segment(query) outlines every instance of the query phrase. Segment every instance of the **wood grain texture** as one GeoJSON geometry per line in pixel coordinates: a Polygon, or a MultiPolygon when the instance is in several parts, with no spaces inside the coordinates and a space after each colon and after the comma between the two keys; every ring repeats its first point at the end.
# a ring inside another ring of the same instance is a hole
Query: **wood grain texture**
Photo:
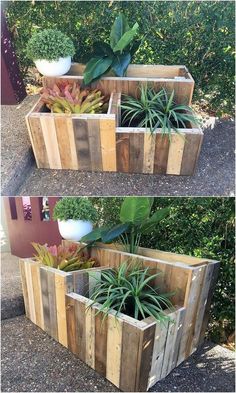
{"type": "Polygon", "coordinates": [[[138,370],[137,374],[136,383],[136,390],[139,391],[145,391],[148,389],[149,375],[151,370],[153,350],[155,337],[155,329],[156,325],[155,323],[148,327],[142,331],[140,339],[139,352],[138,370]]]}
{"type": "Polygon", "coordinates": [[[66,309],[65,296],[68,291],[68,280],[69,276],[64,276],[60,274],[55,274],[55,290],[56,302],[57,324],[58,336],[58,340],[63,346],[68,347],[67,334],[66,312],[66,309]]]}
{"type": "Polygon", "coordinates": [[[77,271],[73,273],[73,280],[74,292],[80,295],[84,296],[88,296],[89,294],[89,277],[88,272],[84,271],[77,271]]]}
{"type": "Polygon", "coordinates": [[[26,317],[29,318],[30,318],[29,302],[29,298],[27,284],[25,268],[25,263],[26,263],[24,259],[20,259],[19,262],[19,266],[21,278],[22,290],[23,294],[24,302],[26,317]]]}
{"type": "Polygon", "coordinates": [[[33,116],[29,116],[25,118],[27,123],[31,142],[36,162],[38,168],[50,168],[46,147],[42,130],[41,126],[40,117],[33,116]]]}
{"type": "Polygon", "coordinates": [[[143,168],[143,173],[152,173],[154,172],[155,152],[156,136],[151,134],[150,132],[145,132],[144,135],[144,149],[143,168]]]}
{"type": "Polygon", "coordinates": [[[129,151],[130,147],[129,146],[129,134],[125,133],[122,133],[118,132],[120,133],[116,133],[116,154],[117,166],[117,170],[118,172],[122,172],[129,173],[129,167],[130,169],[129,160],[130,155],[129,151]]]}
{"type": "Polygon", "coordinates": [[[75,140],[76,150],[77,150],[78,164],[80,170],[86,170],[90,171],[91,169],[91,163],[90,150],[88,134],[88,125],[86,120],[82,119],[73,119],[73,123],[75,140]]]}
{"type": "Polygon", "coordinates": [[[121,319],[117,318],[113,315],[109,314],[107,324],[108,324],[107,335],[107,344],[106,367],[106,378],[111,381],[114,385],[119,387],[120,382],[121,360],[122,333],[123,323],[121,319]]]}
{"type": "Polygon", "coordinates": [[[77,334],[76,322],[75,309],[75,300],[71,295],[67,294],[66,297],[66,312],[67,332],[67,337],[68,347],[72,353],[76,354],[78,353],[77,334]]]}
{"type": "Polygon", "coordinates": [[[46,147],[47,155],[49,163],[50,169],[62,169],[61,162],[59,148],[57,139],[57,135],[56,131],[54,118],[53,115],[49,117],[40,116],[40,120],[41,126],[45,145],[46,147]]]}
{"type": "Polygon", "coordinates": [[[144,134],[142,133],[132,133],[129,138],[130,142],[129,151],[129,169],[130,173],[142,173],[143,171],[144,148],[144,134]]]}
{"type": "Polygon", "coordinates": [[[95,370],[99,373],[105,377],[106,377],[106,366],[107,346],[107,318],[102,321],[104,313],[100,313],[96,315],[95,316],[95,370]]]}
{"type": "Polygon", "coordinates": [[[91,170],[94,171],[102,171],[103,168],[102,163],[101,143],[100,138],[100,123],[99,119],[88,119],[88,134],[89,144],[91,163],[91,170]]]}
{"type": "Polygon", "coordinates": [[[101,143],[102,161],[103,171],[114,171],[114,173],[117,169],[116,158],[116,144],[115,123],[115,117],[113,121],[113,119],[107,119],[103,118],[105,119],[100,119],[100,139],[101,143]]]}
{"type": "Polygon", "coordinates": [[[167,136],[161,136],[163,135],[157,133],[156,136],[155,156],[154,167],[154,173],[161,174],[166,174],[168,158],[169,150],[169,140],[167,136]]]}
{"type": "Polygon", "coordinates": [[[61,168],[64,169],[73,169],[72,157],[70,149],[69,138],[68,130],[67,125],[67,117],[63,116],[56,116],[55,119],[55,124],[56,130],[57,140],[59,151],[61,164],[61,168]]]}
{"type": "Polygon", "coordinates": [[[185,138],[184,134],[172,134],[171,137],[171,141],[169,145],[169,149],[166,173],[172,175],[179,175],[181,171],[182,158],[184,149],[185,142],[185,138]]]}
{"type": "Polygon", "coordinates": [[[70,154],[69,152],[70,158],[70,162],[71,168],[69,169],[73,169],[75,170],[79,169],[78,159],[77,154],[75,139],[74,129],[73,125],[73,121],[71,117],[67,117],[66,120],[66,124],[68,136],[69,148],[70,154]]]}
{"type": "Polygon", "coordinates": [[[48,295],[50,318],[50,335],[56,340],[58,340],[58,333],[57,314],[56,296],[55,283],[55,272],[53,271],[48,270],[47,272],[48,286],[48,295]]]}
{"type": "Polygon", "coordinates": [[[31,271],[32,283],[34,299],[35,313],[36,321],[36,325],[40,327],[42,329],[44,329],[43,308],[42,301],[41,283],[40,280],[40,274],[39,270],[40,268],[40,264],[35,262],[35,263],[30,264],[31,271]]]}
{"type": "Polygon", "coordinates": [[[40,277],[42,296],[43,313],[44,323],[44,329],[50,336],[51,332],[51,328],[50,313],[49,298],[48,285],[47,268],[41,267],[40,268],[40,277]]]}
{"type": "Polygon", "coordinates": [[[199,134],[186,134],[185,139],[186,137],[185,144],[183,154],[181,167],[180,174],[183,175],[193,175],[195,171],[199,154],[200,152],[201,147],[203,138],[203,135],[199,134]]]}
{"type": "Polygon", "coordinates": [[[95,369],[95,309],[93,308],[87,308],[86,312],[85,313],[85,318],[86,330],[85,332],[86,336],[85,340],[86,344],[86,356],[85,361],[91,368],[95,369]]]}
{"type": "Polygon", "coordinates": [[[34,299],[34,293],[32,280],[31,269],[31,263],[33,263],[29,261],[25,263],[25,271],[27,286],[28,293],[29,307],[29,312],[30,320],[34,323],[36,324],[36,317],[34,299]]]}
{"type": "Polygon", "coordinates": [[[86,360],[86,317],[85,313],[86,311],[85,304],[81,302],[76,301],[75,304],[75,310],[76,330],[77,351],[77,354],[81,360],[85,362],[86,360]]]}

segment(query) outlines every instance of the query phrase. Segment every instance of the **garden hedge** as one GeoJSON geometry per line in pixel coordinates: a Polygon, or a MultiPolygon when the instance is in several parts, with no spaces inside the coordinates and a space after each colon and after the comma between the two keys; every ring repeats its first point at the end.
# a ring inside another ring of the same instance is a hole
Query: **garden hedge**
{"type": "MultiPolygon", "coordinates": [[[[153,212],[159,207],[171,206],[171,217],[160,222],[158,226],[151,236],[143,236],[141,240],[141,246],[146,247],[155,248],[172,252],[183,253],[198,257],[203,257],[220,261],[220,272],[212,304],[209,334],[211,339],[218,342],[225,342],[229,336],[234,330],[234,292],[235,273],[234,262],[234,198],[178,198],[174,197],[170,198],[163,197],[154,199],[153,212]]],[[[111,198],[92,198],[93,202],[97,205],[100,216],[100,224],[114,224],[118,222],[120,208],[123,198],[109,197],[111,198]]]]}
{"type": "Polygon", "coordinates": [[[135,56],[135,63],[158,64],[183,64],[188,67],[196,82],[195,100],[201,100],[201,106],[205,106],[221,115],[225,113],[232,114],[234,98],[234,1],[209,1],[205,2],[189,1],[141,1],[137,2],[127,1],[43,1],[11,1],[6,4],[6,14],[9,27],[13,34],[21,69],[25,75],[28,67],[32,64],[26,55],[26,44],[33,32],[43,28],[58,28],[72,38],[77,50],[74,60],[84,62],[88,59],[92,44],[98,40],[108,40],[111,24],[118,12],[122,10],[127,16],[131,24],[138,22],[140,26],[140,33],[145,35],[144,43],[135,56]]]}

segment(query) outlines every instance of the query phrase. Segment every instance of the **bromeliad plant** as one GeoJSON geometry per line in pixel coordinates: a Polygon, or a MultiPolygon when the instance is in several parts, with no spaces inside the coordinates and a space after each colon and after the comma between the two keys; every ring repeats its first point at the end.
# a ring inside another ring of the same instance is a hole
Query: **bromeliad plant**
{"type": "Polygon", "coordinates": [[[123,95],[121,107],[122,111],[122,125],[132,126],[135,121],[135,126],[149,128],[152,135],[160,127],[163,135],[167,134],[170,138],[171,134],[171,130],[173,130],[177,133],[179,133],[179,128],[187,128],[189,123],[197,126],[200,125],[200,121],[196,116],[190,106],[181,104],[176,104],[174,98],[174,91],[170,94],[167,93],[165,89],[163,89],[157,92],[151,87],[147,85],[142,85],[139,87],[140,93],[140,98],[136,98],[129,96],[123,95]]]}
{"type": "Polygon", "coordinates": [[[112,269],[102,272],[101,277],[97,282],[90,297],[92,301],[89,307],[96,303],[102,303],[97,313],[104,313],[104,319],[112,308],[118,317],[120,312],[139,320],[150,316],[155,318],[158,321],[163,322],[169,319],[167,315],[162,311],[166,309],[171,309],[172,305],[170,298],[174,293],[169,293],[161,294],[159,288],[152,286],[156,279],[161,273],[151,274],[150,272],[150,268],[143,268],[139,265],[129,264],[125,262],[117,269],[112,269]]]}
{"type": "Polygon", "coordinates": [[[65,113],[69,114],[76,113],[74,114],[91,113],[89,114],[98,113],[102,113],[107,111],[107,98],[102,95],[101,91],[97,90],[86,89],[82,89],[79,84],[75,82],[72,84],[64,82],[54,84],[53,88],[43,88],[41,92],[41,99],[46,105],[53,113],[65,113]]]}
{"type": "Polygon", "coordinates": [[[103,42],[98,42],[94,43],[94,54],[87,64],[84,73],[84,84],[86,85],[90,84],[94,81],[99,79],[106,73],[111,70],[118,77],[124,76],[134,54],[140,45],[141,41],[135,41],[134,38],[138,31],[139,24],[136,22],[131,29],[126,18],[122,13],[115,20],[110,33],[110,44],[103,42]]]}
{"type": "Polygon", "coordinates": [[[98,266],[97,262],[93,259],[89,258],[85,251],[83,251],[75,244],[68,246],[69,247],[60,245],[48,246],[47,244],[43,245],[33,242],[32,245],[37,253],[34,257],[39,262],[47,266],[55,268],[68,272],[76,270],[86,269],[98,266]]]}
{"type": "Polygon", "coordinates": [[[170,214],[170,207],[166,208],[160,209],[151,215],[151,210],[153,202],[153,198],[143,197],[126,197],[121,205],[120,214],[120,224],[110,228],[106,227],[95,228],[94,230],[82,238],[81,241],[88,243],[90,246],[96,242],[100,241],[104,243],[109,243],[114,240],[118,240],[122,242],[126,251],[134,254],[138,253],[138,248],[140,243],[141,235],[147,235],[152,233],[158,223],[170,214]]]}

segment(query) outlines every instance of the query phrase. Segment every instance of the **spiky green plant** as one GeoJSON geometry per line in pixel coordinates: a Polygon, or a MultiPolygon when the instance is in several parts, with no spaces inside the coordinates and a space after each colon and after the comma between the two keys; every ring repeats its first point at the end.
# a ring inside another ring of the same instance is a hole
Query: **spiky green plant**
{"type": "Polygon", "coordinates": [[[137,319],[143,319],[150,316],[154,317],[158,321],[163,322],[170,319],[164,312],[165,309],[171,309],[172,305],[170,298],[174,293],[161,293],[159,288],[151,285],[161,273],[151,274],[149,267],[143,268],[139,265],[133,263],[123,262],[118,269],[112,269],[102,272],[100,281],[98,280],[90,297],[92,301],[89,307],[96,303],[102,304],[97,313],[104,313],[104,317],[105,319],[110,310],[115,310],[117,317],[121,312],[137,319]]]}
{"type": "Polygon", "coordinates": [[[194,113],[191,107],[187,105],[176,104],[174,100],[174,91],[169,95],[164,88],[158,92],[155,92],[155,90],[147,85],[139,85],[140,94],[140,98],[135,98],[124,94],[121,105],[122,111],[122,125],[126,125],[128,123],[129,127],[135,120],[139,127],[149,128],[152,135],[160,127],[162,131],[162,134],[166,134],[170,137],[172,129],[179,134],[179,128],[187,128],[189,123],[196,125],[201,123],[194,113]]]}
{"type": "Polygon", "coordinates": [[[53,113],[81,114],[86,113],[92,114],[105,112],[107,109],[107,98],[103,96],[101,90],[82,89],[79,84],[75,82],[72,84],[65,82],[61,82],[56,84],[54,84],[53,88],[43,88],[41,92],[41,99],[46,105],[53,113]]]}

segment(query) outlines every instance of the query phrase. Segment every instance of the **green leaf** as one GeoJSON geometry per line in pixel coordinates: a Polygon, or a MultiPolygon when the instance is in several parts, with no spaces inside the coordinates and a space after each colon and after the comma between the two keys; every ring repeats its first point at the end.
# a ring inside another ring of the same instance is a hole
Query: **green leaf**
{"type": "Polygon", "coordinates": [[[126,54],[115,55],[115,58],[112,64],[112,69],[115,73],[116,75],[120,77],[124,76],[124,75],[131,60],[131,55],[128,53],[124,53],[126,54]]]}
{"type": "Polygon", "coordinates": [[[102,235],[102,241],[106,243],[107,242],[109,242],[115,239],[121,235],[123,233],[129,228],[129,224],[125,224],[127,223],[123,224],[119,224],[115,226],[111,229],[102,235]]]}
{"type": "Polygon", "coordinates": [[[104,230],[108,230],[108,228],[102,227],[98,228],[96,228],[92,231],[86,235],[81,238],[81,241],[84,242],[91,242],[101,240],[102,234],[104,230]]]}
{"type": "Polygon", "coordinates": [[[91,83],[94,80],[102,76],[108,70],[112,63],[113,59],[109,57],[105,56],[107,57],[96,57],[91,59],[87,64],[84,73],[84,84],[87,85],[91,83]]]}
{"type": "Polygon", "coordinates": [[[108,44],[104,42],[98,41],[93,44],[94,53],[95,57],[106,56],[110,56],[111,58],[114,54],[112,49],[109,44],[108,44]]]}
{"type": "Polygon", "coordinates": [[[113,50],[114,48],[121,38],[126,32],[130,30],[127,19],[126,18],[123,14],[120,14],[115,20],[111,30],[110,37],[110,45],[113,50]]]}
{"type": "Polygon", "coordinates": [[[170,209],[169,207],[158,210],[154,213],[147,221],[143,223],[140,229],[140,232],[143,234],[148,234],[152,232],[156,227],[157,224],[169,215],[170,211],[170,209]]]}
{"type": "Polygon", "coordinates": [[[136,224],[140,223],[144,220],[146,220],[150,213],[150,202],[148,197],[126,197],[121,206],[120,215],[120,221],[123,223],[132,222],[130,223],[136,224]]]}
{"type": "Polygon", "coordinates": [[[139,26],[137,22],[136,22],[132,28],[124,34],[123,35],[117,43],[113,48],[114,53],[115,52],[120,51],[122,52],[132,41],[134,37],[137,33],[138,28],[139,26]]]}

